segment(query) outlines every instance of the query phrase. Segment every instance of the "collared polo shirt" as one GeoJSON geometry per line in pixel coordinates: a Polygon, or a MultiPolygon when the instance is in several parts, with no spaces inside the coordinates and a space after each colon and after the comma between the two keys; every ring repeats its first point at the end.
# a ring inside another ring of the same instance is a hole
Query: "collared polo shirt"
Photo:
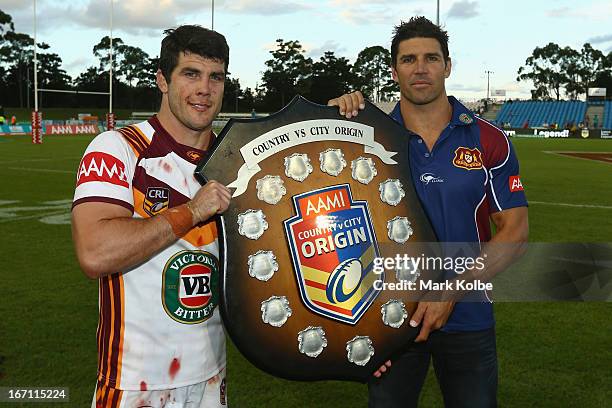
{"type": "MultiPolygon", "coordinates": [[[[490,214],[516,207],[528,206],[519,175],[519,166],[513,147],[503,131],[475,115],[451,95],[448,100],[452,106],[452,118],[430,151],[422,137],[410,131],[409,154],[413,183],[420,200],[438,238],[442,242],[486,242],[491,239],[490,214]]],[[[492,305],[486,294],[481,292],[481,301],[458,302],[442,331],[472,331],[488,329],[494,325],[492,305]]],[[[389,116],[405,127],[399,102],[389,116]]]]}

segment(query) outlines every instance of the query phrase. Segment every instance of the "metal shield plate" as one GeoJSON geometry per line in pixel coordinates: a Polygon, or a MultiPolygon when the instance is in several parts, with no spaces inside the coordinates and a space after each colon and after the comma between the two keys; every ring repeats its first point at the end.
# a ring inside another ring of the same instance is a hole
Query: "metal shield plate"
{"type": "Polygon", "coordinates": [[[220,309],[228,332],[238,349],[257,367],[279,377],[300,380],[343,380],[366,381],[381,364],[416,336],[417,330],[406,324],[385,324],[380,311],[392,299],[404,305],[408,320],[415,309],[415,303],[403,298],[401,292],[378,290],[375,282],[399,282],[395,271],[374,274],[373,264],[375,257],[393,257],[402,251],[404,237],[409,243],[437,241],[414,190],[408,160],[408,132],[369,102],[356,118],[348,120],[340,116],[337,108],[314,104],[298,96],[282,110],[268,117],[257,119],[230,120],[217,139],[210,155],[197,166],[196,175],[202,183],[213,179],[231,187],[234,195],[230,207],[217,223],[221,245],[220,309]],[[282,325],[272,325],[262,319],[262,308],[269,299],[282,299],[286,309],[282,325]],[[269,250],[275,256],[274,273],[265,273],[265,280],[253,273],[253,258],[269,250]],[[247,237],[238,217],[259,213],[268,226],[247,237]],[[388,222],[399,217],[408,219],[411,232],[393,240],[389,238],[388,222]],[[275,200],[262,200],[262,181],[272,179],[287,192],[274,194],[275,200]],[[396,180],[403,194],[386,194],[393,199],[381,199],[380,185],[388,180],[396,180]],[[304,353],[304,328],[320,328],[320,337],[308,332],[316,352],[304,353]]]}

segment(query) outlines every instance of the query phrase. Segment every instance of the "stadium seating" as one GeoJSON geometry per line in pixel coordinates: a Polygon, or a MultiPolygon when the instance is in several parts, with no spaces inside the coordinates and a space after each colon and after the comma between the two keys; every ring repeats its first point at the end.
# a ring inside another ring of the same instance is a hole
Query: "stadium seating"
{"type": "Polygon", "coordinates": [[[602,126],[605,129],[612,129],[612,101],[606,101],[604,107],[603,123],[602,126]]]}
{"type": "Polygon", "coordinates": [[[501,125],[505,123],[510,123],[510,127],[515,128],[523,127],[524,123],[528,121],[529,127],[539,127],[545,124],[551,124],[556,123],[561,127],[570,122],[577,124],[584,121],[587,108],[586,102],[580,101],[516,101],[505,103],[497,116],[495,122],[501,125]]]}
{"type": "Polygon", "coordinates": [[[469,101],[459,100],[462,104],[473,112],[479,112],[481,108],[483,108],[485,103],[481,100],[477,101],[469,101]]]}

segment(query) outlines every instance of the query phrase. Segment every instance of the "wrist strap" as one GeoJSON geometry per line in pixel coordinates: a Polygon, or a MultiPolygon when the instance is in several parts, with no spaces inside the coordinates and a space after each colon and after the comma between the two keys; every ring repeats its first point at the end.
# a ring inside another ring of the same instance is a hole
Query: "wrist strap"
{"type": "Polygon", "coordinates": [[[193,214],[187,203],[179,206],[168,209],[160,213],[170,225],[174,234],[176,238],[180,238],[187,234],[193,227],[193,214]]]}

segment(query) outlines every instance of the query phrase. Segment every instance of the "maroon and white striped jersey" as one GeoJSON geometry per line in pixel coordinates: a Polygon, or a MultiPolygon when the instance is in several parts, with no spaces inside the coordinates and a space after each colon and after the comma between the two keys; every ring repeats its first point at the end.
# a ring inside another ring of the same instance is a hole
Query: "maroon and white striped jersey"
{"type": "MultiPolygon", "coordinates": [[[[103,385],[124,390],[154,390],[175,388],[204,381],[216,375],[225,365],[225,339],[218,308],[217,292],[219,248],[215,222],[208,222],[192,229],[189,233],[145,262],[129,269],[99,279],[99,323],[97,332],[98,352],[98,381],[103,385]]],[[[142,219],[155,216],[161,212],[189,201],[201,187],[193,175],[196,165],[206,152],[177,143],[164,129],[155,116],[147,121],[121,129],[100,134],[89,145],[79,166],[73,207],[85,202],[101,202],[123,206],[131,211],[134,218],[142,219]]]]}

